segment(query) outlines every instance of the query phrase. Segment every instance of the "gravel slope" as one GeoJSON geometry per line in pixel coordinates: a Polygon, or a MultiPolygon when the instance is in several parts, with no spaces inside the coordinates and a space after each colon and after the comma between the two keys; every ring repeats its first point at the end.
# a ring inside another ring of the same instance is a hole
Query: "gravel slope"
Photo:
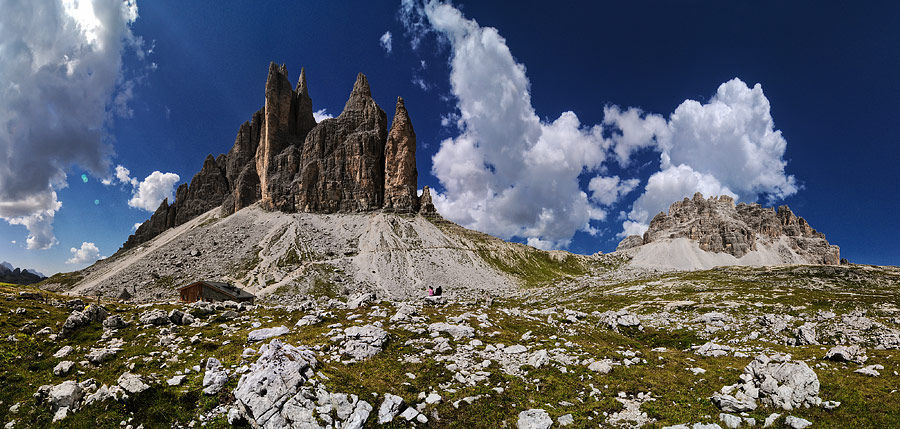
{"type": "MultiPolygon", "coordinates": [[[[175,298],[179,286],[201,279],[232,282],[260,296],[272,294],[300,295],[324,284],[332,292],[345,295],[362,291],[375,292],[379,297],[399,299],[421,296],[428,286],[441,286],[449,297],[474,297],[499,294],[515,288],[515,281],[490,267],[465,240],[446,234],[422,216],[403,216],[377,212],[358,214],[321,214],[268,212],[252,206],[221,219],[217,208],[181,226],[169,230],[142,246],[117,254],[82,271],[84,278],[66,293],[115,297],[126,287],[139,301],[175,298]]],[[[497,238],[497,245],[507,245],[497,238]]]]}

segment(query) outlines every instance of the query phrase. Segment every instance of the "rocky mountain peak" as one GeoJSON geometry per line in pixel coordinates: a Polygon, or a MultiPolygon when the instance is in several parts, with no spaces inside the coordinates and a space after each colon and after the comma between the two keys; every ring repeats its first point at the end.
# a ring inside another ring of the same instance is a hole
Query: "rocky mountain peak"
{"type": "Polygon", "coordinates": [[[296,86],[295,91],[298,95],[302,95],[307,97],[309,96],[306,78],[305,68],[301,68],[300,75],[296,86]]]}
{"type": "MultiPolygon", "coordinates": [[[[210,155],[190,183],[178,186],[175,203],[164,202],[122,247],[129,248],[149,240],[169,228],[180,225],[219,205],[226,216],[258,202],[267,210],[329,213],[379,210],[413,213],[419,211],[419,200],[417,196],[416,139],[408,111],[399,96],[390,133],[386,114],[373,99],[368,79],[359,73],[340,116],[319,124],[315,122],[305,69],[301,70],[296,86],[292,90],[286,66],[273,63],[269,65],[262,108],[240,126],[230,151],[216,158],[210,155]]],[[[425,212],[434,214],[434,208],[426,191],[429,203],[425,212]]]]}
{"type": "Polygon", "coordinates": [[[361,71],[358,75],[351,92],[351,98],[355,96],[360,96],[371,97],[371,92],[369,84],[367,78],[361,71]]]}
{"type": "Polygon", "coordinates": [[[385,177],[384,210],[406,213],[414,213],[418,211],[419,205],[417,194],[417,173],[415,153],[416,149],[416,136],[402,97],[398,97],[394,118],[387,140],[385,150],[385,177]]]}
{"type": "Polygon", "coordinates": [[[630,236],[621,241],[617,250],[622,250],[671,239],[686,238],[697,243],[702,251],[716,253],[727,253],[739,259],[750,253],[765,248],[779,252],[792,261],[802,260],[809,264],[840,264],[839,248],[828,243],[824,234],[815,230],[801,217],[796,216],[787,206],[780,206],[777,211],[773,208],[765,208],[755,203],[751,204],[741,203],[736,205],[732,197],[725,195],[707,198],[697,192],[691,199],[685,198],[672,204],[667,213],[661,212],[654,217],[643,236],[630,236]]]}

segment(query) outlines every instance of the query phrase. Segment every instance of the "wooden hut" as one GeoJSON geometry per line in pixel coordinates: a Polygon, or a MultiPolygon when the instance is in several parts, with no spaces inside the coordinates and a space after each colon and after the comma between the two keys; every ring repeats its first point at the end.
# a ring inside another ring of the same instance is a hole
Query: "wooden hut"
{"type": "Polygon", "coordinates": [[[213,302],[224,301],[247,302],[251,304],[254,302],[255,296],[235,286],[222,282],[202,281],[198,281],[179,288],[180,301],[188,303],[199,301],[213,302]]]}

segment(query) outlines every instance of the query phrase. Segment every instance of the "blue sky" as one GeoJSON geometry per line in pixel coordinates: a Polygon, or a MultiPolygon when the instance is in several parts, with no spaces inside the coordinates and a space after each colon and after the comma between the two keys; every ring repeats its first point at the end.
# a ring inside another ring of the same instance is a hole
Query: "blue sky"
{"type": "Polygon", "coordinates": [[[37,10],[31,1],[0,2],[0,121],[4,122],[0,149],[0,238],[0,260],[45,272],[72,271],[115,252],[137,223],[148,218],[162,196],[197,173],[206,155],[228,152],[240,124],[261,107],[269,61],[286,64],[293,80],[305,66],[314,109],[337,116],[359,71],[368,76],[376,102],[392,116],[395,97],[403,95],[418,137],[419,186],[436,188],[441,213],[458,222],[509,239],[581,253],[613,251],[624,230],[636,231],[671,201],[699,190],[730,193],[742,200],[788,205],[826,235],[853,263],[900,264],[897,184],[900,179],[900,82],[900,6],[890,3],[858,5],[841,2],[573,2],[551,8],[540,2],[455,2],[451,4],[405,2],[217,2],[214,7],[202,2],[96,0],[90,12],[64,1],[59,7],[37,10]],[[390,32],[390,53],[383,41],[390,32]]]}

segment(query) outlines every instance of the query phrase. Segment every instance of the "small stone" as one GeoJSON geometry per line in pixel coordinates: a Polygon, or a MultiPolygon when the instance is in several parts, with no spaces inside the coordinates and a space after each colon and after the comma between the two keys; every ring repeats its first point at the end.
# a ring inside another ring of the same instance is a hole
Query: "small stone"
{"type": "Polygon", "coordinates": [[[55,358],[61,358],[65,357],[73,351],[73,347],[66,345],[59,349],[53,356],[55,358]]]}
{"type": "Polygon", "coordinates": [[[808,427],[812,425],[812,422],[804,419],[793,416],[787,416],[785,419],[785,425],[790,428],[795,429],[803,429],[808,427]]]}
{"type": "Polygon", "coordinates": [[[879,369],[882,370],[885,368],[881,365],[876,365],[869,365],[865,367],[855,370],[854,373],[858,373],[872,377],[876,377],[880,376],[879,369]]]}
{"type": "Polygon", "coordinates": [[[733,429],[737,429],[741,424],[743,420],[739,417],[731,414],[725,413],[720,413],[719,416],[720,421],[724,423],[727,428],[733,429]]]}
{"type": "Polygon", "coordinates": [[[412,407],[408,407],[399,415],[408,421],[409,421],[413,420],[419,413],[416,409],[412,407]]]}
{"type": "Polygon", "coordinates": [[[522,345],[512,345],[504,348],[504,353],[511,354],[518,354],[523,353],[527,351],[526,347],[522,345]]]}
{"type": "Polygon", "coordinates": [[[566,426],[570,425],[574,423],[574,418],[572,414],[566,414],[559,417],[558,417],[557,421],[560,426],[566,426]]]}
{"type": "Polygon", "coordinates": [[[782,414],[776,413],[772,413],[765,419],[763,427],[765,428],[770,427],[771,427],[774,423],[781,415],[782,414]]]}

